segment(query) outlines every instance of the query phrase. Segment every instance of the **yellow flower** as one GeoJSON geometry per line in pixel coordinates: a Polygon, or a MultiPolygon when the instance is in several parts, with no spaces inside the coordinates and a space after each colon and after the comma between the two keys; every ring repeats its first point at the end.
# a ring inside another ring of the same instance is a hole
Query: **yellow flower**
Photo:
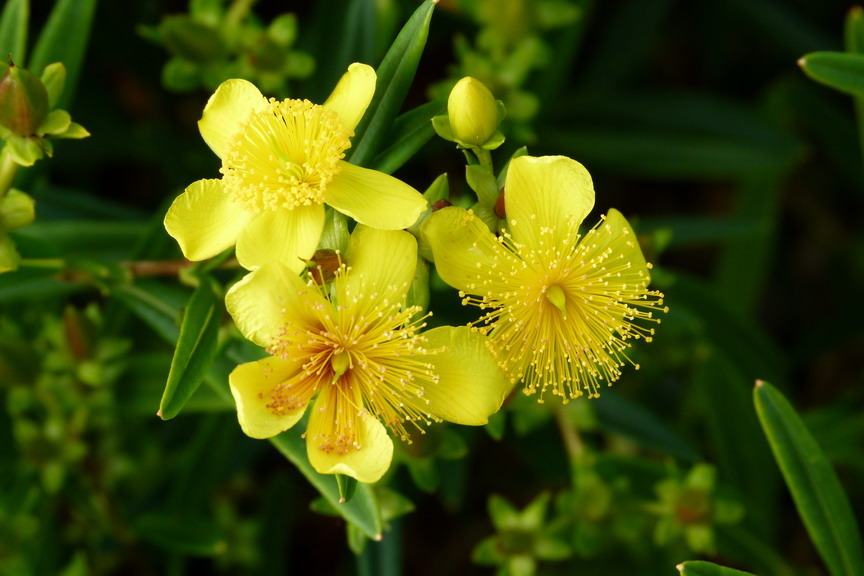
{"type": "Polygon", "coordinates": [[[242,431],[254,438],[268,438],[296,425],[311,404],[305,436],[310,463],[321,473],[346,474],[364,482],[375,482],[388,470],[394,449],[386,428],[404,440],[408,438],[408,427],[440,420],[479,426],[498,410],[510,385],[487,346],[487,338],[467,328],[442,327],[419,333],[425,324],[416,307],[404,305],[418,257],[415,238],[405,231],[382,231],[358,225],[351,237],[344,261],[330,288],[307,283],[278,263],[268,264],[250,273],[228,291],[225,302],[243,336],[267,349],[271,357],[238,366],[229,377],[242,431]]]}
{"type": "Polygon", "coordinates": [[[654,330],[644,323],[660,323],[654,312],[665,311],[661,293],[647,290],[650,266],[645,261],[635,235],[624,217],[613,208],[596,226],[581,236],[579,226],[594,205],[594,192],[591,177],[581,164],[564,156],[524,157],[511,161],[505,185],[507,227],[498,238],[472,212],[451,206],[432,214],[426,232],[440,277],[459,290],[464,304],[473,304],[485,310],[483,331],[488,333],[503,369],[507,371],[513,384],[522,379],[527,395],[539,391],[541,402],[547,387],[566,402],[585,393],[596,398],[600,384],[617,380],[625,363],[633,364],[627,354],[631,339],[651,340],[654,330]]]}
{"type": "Polygon", "coordinates": [[[204,139],[222,161],[222,178],[195,181],[171,206],[165,218],[166,231],[177,240],[185,256],[191,260],[205,260],[236,244],[236,257],[242,266],[251,270],[275,260],[297,273],[318,246],[324,224],[324,203],[368,226],[393,231],[411,226],[427,206],[420,193],[394,177],[342,161],[344,151],[352,145],[349,140],[375,92],[376,75],[372,67],[357,63],[351,65],[323,106],[299,99],[267,100],[252,83],[237,79],[225,81],[210,98],[198,126],[204,139]]]}

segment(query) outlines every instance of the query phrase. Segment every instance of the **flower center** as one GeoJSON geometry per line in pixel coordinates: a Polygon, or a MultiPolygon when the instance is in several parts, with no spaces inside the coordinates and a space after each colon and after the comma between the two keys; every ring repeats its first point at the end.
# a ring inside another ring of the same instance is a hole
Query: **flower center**
{"type": "Polygon", "coordinates": [[[271,392],[268,407],[272,412],[288,403],[292,408],[307,404],[315,394],[327,394],[327,423],[314,439],[321,450],[341,454],[361,448],[361,441],[358,437],[361,416],[365,414],[377,417],[399,437],[410,441],[406,427],[409,423],[416,426],[436,419],[428,411],[424,388],[439,380],[429,363],[420,357],[439,352],[424,348],[425,341],[419,332],[425,325],[426,316],[418,317],[419,306],[406,307],[402,301],[394,301],[375,286],[363,281],[362,276],[349,279],[344,264],[334,279],[333,291],[309,284],[307,309],[317,318],[312,325],[302,328],[295,325],[287,326],[267,350],[271,355],[302,360],[302,368],[296,377],[275,387],[271,392]]]}
{"type": "Polygon", "coordinates": [[[555,284],[547,287],[545,295],[548,301],[554,305],[561,313],[562,319],[567,320],[566,303],[566,296],[564,290],[560,285],[555,284]]]}
{"type": "Polygon", "coordinates": [[[230,144],[221,169],[225,191],[253,212],[281,209],[288,209],[322,203],[325,189],[339,171],[339,164],[354,132],[347,129],[335,112],[305,100],[289,99],[278,101],[271,99],[263,109],[252,113],[230,144]]]}

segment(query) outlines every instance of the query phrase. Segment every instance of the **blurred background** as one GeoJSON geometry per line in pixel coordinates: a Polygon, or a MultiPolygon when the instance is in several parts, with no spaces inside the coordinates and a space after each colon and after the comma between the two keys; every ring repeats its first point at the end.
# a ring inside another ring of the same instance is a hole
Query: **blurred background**
{"type": "MultiPolygon", "coordinates": [[[[809,80],[795,62],[809,51],[843,49],[843,24],[852,5],[835,0],[545,0],[442,0],[433,13],[428,41],[404,110],[445,99],[454,81],[467,74],[481,79],[506,106],[505,145],[493,154],[498,168],[522,145],[533,155],[563,154],[582,162],[594,177],[597,199],[590,223],[614,206],[633,223],[669,308],[652,343],[637,342],[632,355],[641,370],[630,370],[598,400],[578,400],[561,409],[516,395],[486,430],[442,425],[401,448],[380,492],[389,529],[380,543],[363,541],[319,501],[318,492],[271,444],[243,437],[232,405],[216,392],[219,382],[201,388],[177,419],[162,422],[156,415],[174,348],[110,282],[25,268],[0,277],[0,501],[0,574],[36,574],[492,574],[518,555],[535,559],[536,574],[671,574],[682,560],[703,558],[763,575],[814,575],[827,573],[793,505],[753,409],[754,381],[765,380],[783,390],[835,467],[860,522],[864,501],[864,336],[861,313],[846,298],[864,290],[864,166],[852,98],[809,80]]],[[[377,64],[418,3],[408,0],[352,0],[225,2],[139,0],[93,3],[92,25],[73,94],[65,107],[93,136],[56,144],[54,158],[20,173],[16,185],[37,199],[37,221],[13,236],[22,255],[102,262],[178,259],[181,253],[160,224],[168,205],[191,181],[219,176],[219,161],[199,136],[196,123],[214,86],[227,77],[249,77],[268,95],[323,101],[350,62],[377,64]],[[232,9],[243,13],[234,24],[233,45],[223,37],[232,9]]],[[[435,137],[394,173],[421,191],[446,172],[453,202],[472,193],[464,183],[464,159],[451,143],[435,137]]],[[[461,323],[478,316],[439,282],[433,281],[432,307],[439,322],[461,323]]],[[[133,285],[180,309],[191,292],[171,278],[144,278],[133,285]]],[[[32,1],[29,26],[33,39],[48,17],[53,3],[32,1]]],[[[235,365],[226,353],[210,381],[235,365]]]]}

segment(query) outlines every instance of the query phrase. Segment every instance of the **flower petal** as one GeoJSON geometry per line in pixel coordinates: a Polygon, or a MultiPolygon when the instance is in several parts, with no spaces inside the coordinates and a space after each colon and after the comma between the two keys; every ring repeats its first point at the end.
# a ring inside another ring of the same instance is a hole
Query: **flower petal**
{"type": "Polygon", "coordinates": [[[238,237],[253,216],[241,206],[233,201],[223,190],[221,180],[208,179],[197,181],[187,187],[185,192],[176,198],[165,216],[164,225],[169,235],[176,239],[185,257],[193,261],[198,261],[213,257],[236,243],[238,237]]]}
{"type": "MultiPolygon", "coordinates": [[[[432,213],[423,229],[423,234],[432,249],[436,267],[440,276],[452,287],[470,294],[485,294],[495,285],[501,281],[501,272],[511,270],[519,265],[515,256],[499,243],[483,222],[471,212],[457,207],[448,207],[432,213]]],[[[501,290],[506,291],[510,289],[502,285],[501,290]]]]}
{"type": "Polygon", "coordinates": [[[427,407],[431,414],[451,422],[468,425],[482,425],[488,421],[488,417],[498,411],[511,387],[509,380],[499,367],[495,357],[487,346],[487,337],[465,326],[459,327],[442,326],[425,332],[423,336],[427,339],[429,348],[446,348],[443,352],[423,357],[423,361],[433,363],[435,373],[441,378],[436,384],[427,386],[424,391],[424,398],[429,401],[427,407]]]}
{"type": "Polygon", "coordinates": [[[376,86],[376,75],[375,70],[366,64],[354,63],[349,66],[348,70],[341,78],[323,106],[337,113],[346,127],[353,131],[363,116],[374,94],[376,86]]]}
{"type": "Polygon", "coordinates": [[[323,205],[317,204],[286,210],[265,211],[249,223],[239,236],[237,242],[236,255],[239,262],[244,268],[251,270],[271,262],[278,262],[286,266],[295,273],[302,271],[306,261],[313,255],[318,246],[324,227],[325,210],[323,205]]]}
{"type": "Polygon", "coordinates": [[[246,121],[252,112],[266,105],[267,100],[253,84],[245,80],[239,79],[230,79],[221,84],[207,102],[202,117],[198,122],[199,130],[204,140],[217,156],[223,158],[233,137],[246,121]]]}
{"type": "Polygon", "coordinates": [[[427,207],[427,202],[419,192],[407,184],[389,175],[373,170],[352,165],[346,162],[339,162],[340,171],[329,184],[325,191],[325,202],[340,212],[353,218],[360,223],[383,230],[399,230],[412,226],[427,207]]]}
{"type": "Polygon", "coordinates": [[[604,248],[613,242],[616,252],[621,254],[622,260],[630,263],[633,270],[644,270],[645,284],[651,282],[647,264],[636,235],[626,219],[619,211],[613,208],[607,213],[605,221],[598,229],[595,238],[598,248],[604,248]]]}
{"type": "Polygon", "coordinates": [[[336,395],[341,393],[335,385],[321,391],[311,411],[306,433],[307,451],[310,463],[320,474],[343,474],[354,478],[361,482],[370,483],[378,481],[390,467],[393,454],[393,444],[384,426],[374,417],[363,411],[354,418],[358,447],[348,447],[347,451],[333,450],[327,445],[322,445],[321,439],[331,437],[334,427],[332,406],[336,403],[336,395]]]}
{"type": "MultiPolygon", "coordinates": [[[[594,206],[594,190],[591,176],[579,162],[563,156],[550,156],[536,157],[522,156],[511,161],[507,173],[505,188],[505,202],[508,227],[516,243],[538,249],[541,245],[541,231],[548,230],[556,234],[565,234],[568,227],[572,225],[578,227],[594,206]]],[[[562,238],[558,235],[553,241],[562,238]]]]}
{"type": "Polygon", "coordinates": [[[236,402],[239,422],[244,433],[253,438],[270,438],[294,426],[302,417],[308,404],[308,398],[298,406],[277,415],[268,405],[273,402],[272,394],[276,387],[296,375],[302,369],[302,362],[296,360],[270,357],[264,359],[239,365],[229,374],[229,382],[232,394],[236,402]]]}
{"type": "Polygon", "coordinates": [[[317,318],[313,309],[328,305],[317,288],[308,286],[294,273],[279,263],[271,263],[248,274],[230,288],[225,297],[227,310],[244,337],[262,347],[267,348],[274,344],[277,338],[284,335],[287,326],[300,330],[317,326],[317,318]]]}
{"type": "Polygon", "coordinates": [[[392,301],[400,300],[407,293],[415,273],[417,258],[417,243],[413,235],[404,231],[385,231],[358,225],[351,235],[346,257],[350,272],[345,279],[345,287],[348,293],[361,295],[373,305],[379,305],[382,298],[386,298],[392,301]]]}

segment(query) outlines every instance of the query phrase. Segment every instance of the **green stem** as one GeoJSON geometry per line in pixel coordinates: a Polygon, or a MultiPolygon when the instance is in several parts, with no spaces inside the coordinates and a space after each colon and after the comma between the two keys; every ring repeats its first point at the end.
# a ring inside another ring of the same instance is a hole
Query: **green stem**
{"type": "Polygon", "coordinates": [[[566,449],[572,465],[580,464],[584,461],[587,454],[584,444],[577,430],[570,421],[566,412],[563,408],[559,407],[554,410],[556,420],[565,448],[566,449]]]}
{"type": "Polygon", "coordinates": [[[493,166],[491,156],[491,151],[480,148],[472,148],[473,151],[477,157],[481,166],[483,166],[487,168],[494,174],[493,166]]]}
{"type": "Polygon", "coordinates": [[[11,186],[18,168],[18,164],[13,160],[11,155],[8,151],[8,144],[0,152],[0,198],[4,197],[11,188],[11,186]]]}
{"type": "Polygon", "coordinates": [[[51,268],[61,270],[66,268],[66,261],[58,258],[50,259],[34,259],[22,259],[18,262],[20,267],[40,268],[51,268]]]}

